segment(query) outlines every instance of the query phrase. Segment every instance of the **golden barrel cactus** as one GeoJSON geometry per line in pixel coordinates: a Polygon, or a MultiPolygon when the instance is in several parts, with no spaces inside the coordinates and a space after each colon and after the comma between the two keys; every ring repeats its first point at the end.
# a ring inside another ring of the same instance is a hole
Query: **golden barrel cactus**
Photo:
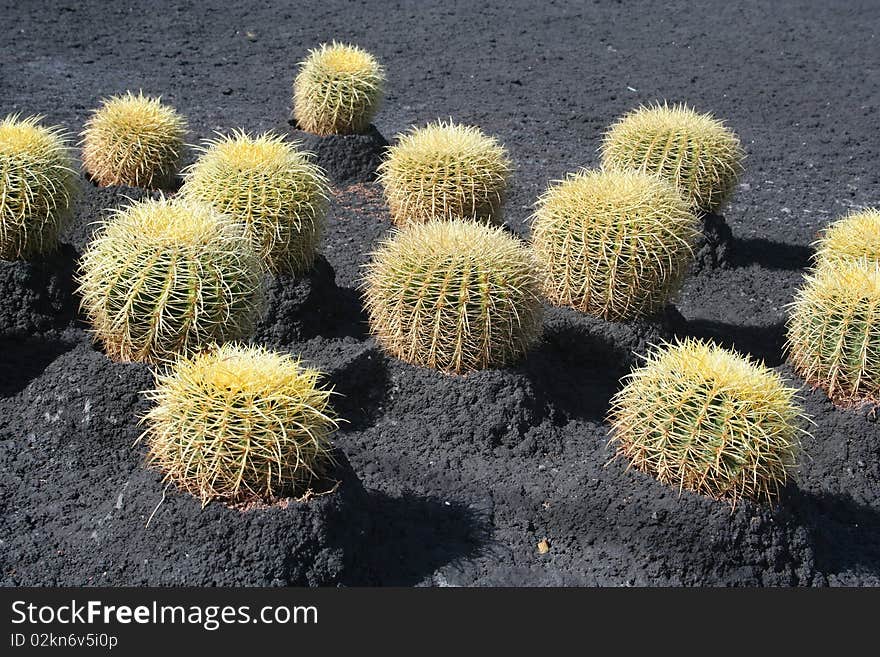
{"type": "Polygon", "coordinates": [[[619,119],[608,131],[602,143],[602,166],[636,170],[660,175],[676,185],[693,209],[711,213],[716,213],[731,195],[743,170],[742,161],[744,156],[739,137],[710,114],[700,114],[685,105],[664,105],[640,107],[619,119]]]}
{"type": "Polygon", "coordinates": [[[708,342],[687,339],[676,343],[663,345],[648,355],[646,363],[628,376],[624,387],[613,399],[609,418],[618,455],[633,467],[677,488],[736,503],[740,499],[769,502],[775,498],[796,466],[805,419],[795,399],[795,390],[785,385],[779,375],[762,364],[708,342]]]}
{"type": "Polygon", "coordinates": [[[381,346],[392,355],[412,364],[457,373],[506,365],[521,357],[540,334],[542,313],[539,284],[532,255],[525,246],[499,228],[465,221],[435,221],[424,224],[414,224],[396,232],[378,248],[367,268],[364,293],[371,329],[381,346]]]}
{"type": "Polygon", "coordinates": [[[199,158],[185,173],[185,180],[180,192],[184,197],[207,203],[241,222],[269,271],[276,273],[301,273],[311,268],[322,233],[328,204],[329,187],[322,170],[311,162],[310,157],[279,136],[267,133],[254,137],[238,131],[206,143],[199,158]]]}
{"type": "Polygon", "coordinates": [[[332,391],[318,386],[320,373],[287,354],[275,353],[260,347],[229,344],[181,358],[157,375],[156,388],[146,394],[154,405],[144,418],[146,429],[141,437],[148,444],[148,462],[179,488],[198,497],[204,505],[215,499],[228,502],[271,501],[283,496],[305,497],[311,483],[325,474],[333,463],[331,437],[337,426],[337,419],[329,402],[332,391]]]}
{"type": "Polygon", "coordinates": [[[545,295],[553,304],[572,307],[583,312],[616,321],[630,320],[660,311],[677,289],[693,257],[692,246],[699,234],[699,222],[672,185],[659,177],[635,171],[598,170],[578,172],[552,185],[539,201],[532,225],[532,244],[539,263],[545,295]]]}
{"type": "Polygon", "coordinates": [[[173,108],[161,102],[161,98],[152,98],[128,92],[105,100],[100,108],[94,111],[86,123],[82,136],[82,156],[84,169],[96,183],[102,186],[117,185],[150,188],[166,188],[172,186],[183,153],[187,122],[173,108]]]}
{"type": "Polygon", "coordinates": [[[52,251],[57,247],[60,233],[70,220],[72,201],[76,192],[76,175],[69,150],[60,127],[45,127],[40,125],[41,117],[33,116],[22,119],[17,115],[11,115],[0,121],[0,260],[25,259],[52,251]]]}
{"type": "Polygon", "coordinates": [[[302,130],[319,135],[364,133],[381,104],[385,79],[384,69],[371,54],[356,46],[334,42],[309,51],[308,57],[300,64],[300,70],[294,82],[293,115],[302,130]]]}
{"type": "Polygon", "coordinates": [[[439,121],[399,136],[396,144],[389,148],[386,158],[379,166],[379,178],[384,190],[394,223],[399,226],[436,220],[464,219],[500,224],[502,220],[501,212],[511,167],[506,151],[496,140],[483,134],[478,128],[439,121]]]}

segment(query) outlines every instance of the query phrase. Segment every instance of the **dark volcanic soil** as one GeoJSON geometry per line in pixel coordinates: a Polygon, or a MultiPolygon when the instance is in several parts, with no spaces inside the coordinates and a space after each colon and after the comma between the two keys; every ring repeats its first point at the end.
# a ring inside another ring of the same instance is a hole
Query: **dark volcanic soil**
{"type": "MultiPolygon", "coordinates": [[[[147,527],[165,489],[156,473],[142,469],[143,447],[132,446],[151,373],[141,366],[112,364],[90,346],[69,297],[72,264],[102,210],[143,191],[98,189],[86,182],[66,248],[45,263],[2,265],[0,273],[0,582],[6,584],[180,584],[689,585],[880,585],[880,438],[873,409],[838,410],[819,392],[803,389],[803,404],[814,421],[797,478],[774,509],[728,506],[667,488],[611,459],[603,417],[620,378],[647,344],[674,333],[710,337],[759,357],[801,386],[783,357],[785,307],[799,283],[816,230],[851,207],[880,203],[880,60],[875,27],[880,20],[878,3],[701,3],[502,3],[455,9],[447,3],[255,3],[235,0],[209,7],[194,2],[154,3],[142,10],[98,2],[3,2],[0,83],[3,112],[41,113],[75,133],[101,97],[131,88],[161,95],[189,117],[192,142],[235,127],[254,131],[286,125],[295,62],[321,40],[351,40],[374,52],[388,68],[389,95],[374,125],[387,139],[415,124],[449,116],[497,135],[510,150],[517,169],[504,217],[513,230],[526,235],[531,205],[548,183],[581,166],[595,166],[601,132],[616,116],[643,101],[686,101],[726,118],[748,150],[747,170],[725,215],[733,242],[705,250],[675,305],[659,320],[631,325],[611,325],[563,309],[548,309],[544,340],[522,364],[455,378],[387,359],[369,337],[357,290],[360,265],[390,226],[379,187],[357,173],[335,191],[321,258],[308,277],[272,281],[270,309],[256,339],[299,354],[324,371],[340,393],[337,410],[350,421],[337,435],[342,485],[337,493],[301,504],[242,513],[212,504],[203,512],[196,501],[171,490],[147,527]],[[540,555],[536,544],[546,537],[550,550],[540,555]]],[[[346,171],[334,148],[310,145],[333,168],[346,171]]]]}

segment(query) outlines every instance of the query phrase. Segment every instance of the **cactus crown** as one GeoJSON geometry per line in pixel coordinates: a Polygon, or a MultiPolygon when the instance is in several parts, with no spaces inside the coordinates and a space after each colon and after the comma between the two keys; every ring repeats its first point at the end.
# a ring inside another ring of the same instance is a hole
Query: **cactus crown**
{"type": "Polygon", "coordinates": [[[866,258],[871,261],[880,262],[880,209],[869,208],[864,210],[851,213],[830,225],[816,243],[815,262],[820,265],[829,264],[866,258]]]}
{"type": "Polygon", "coordinates": [[[632,466],[657,478],[660,482],[720,499],[729,499],[735,505],[739,498],[770,502],[784,485],[796,462],[804,417],[795,402],[795,390],[785,386],[780,376],[762,364],[707,342],[688,338],[677,343],[662,345],[647,356],[645,365],[628,375],[626,385],[613,399],[609,418],[614,431],[612,440],[617,446],[617,455],[626,458],[632,466]]]}
{"type": "Polygon", "coordinates": [[[532,242],[542,273],[545,296],[554,304],[564,305],[611,320],[626,320],[658,311],[677,289],[692,258],[692,244],[699,234],[698,221],[673,187],[659,177],[635,171],[581,171],[555,183],[539,200],[532,227],[532,242]]]}
{"type": "Polygon", "coordinates": [[[329,190],[327,181],[320,168],[313,164],[307,154],[299,151],[282,137],[268,133],[253,138],[240,130],[205,143],[200,157],[186,172],[181,194],[186,197],[209,203],[216,209],[242,222],[257,251],[271,273],[307,271],[312,265],[323,228],[329,190]]]}
{"type": "Polygon", "coordinates": [[[330,437],[338,424],[329,402],[332,391],[318,387],[319,372],[302,366],[299,360],[287,354],[273,353],[261,347],[226,344],[211,350],[180,359],[157,376],[157,388],[146,394],[155,404],[143,419],[147,426],[142,436],[148,442],[148,461],[181,489],[199,497],[204,505],[216,498],[235,503],[255,498],[268,501],[283,495],[304,496],[314,478],[322,476],[333,461],[330,437]]]}
{"type": "Polygon", "coordinates": [[[831,399],[839,403],[855,403],[863,400],[880,401],[880,262],[863,258],[858,260],[840,260],[832,266],[821,266],[807,275],[805,284],[796,294],[789,317],[787,343],[790,360],[795,368],[808,382],[825,390],[831,399]]]}
{"type": "Polygon", "coordinates": [[[294,82],[293,114],[302,130],[320,135],[362,133],[366,131],[381,102],[385,77],[384,70],[372,55],[356,46],[334,42],[309,51],[308,57],[300,64],[301,69],[294,82]]]}
{"type": "Polygon", "coordinates": [[[603,166],[632,169],[661,175],[676,185],[692,207],[707,212],[715,212],[724,204],[731,194],[742,171],[743,153],[739,138],[720,121],[709,114],[700,114],[683,104],[670,106],[665,103],[647,107],[642,106],[619,119],[606,133],[602,146],[603,166]]]}
{"type": "Polygon", "coordinates": [[[46,127],[40,125],[41,116],[32,116],[21,119],[19,115],[9,115],[0,122],[0,260],[27,258],[50,251],[57,247],[59,234],[71,217],[71,203],[76,190],[76,176],[68,147],[64,140],[64,132],[60,126],[46,127]]]}
{"type": "Polygon", "coordinates": [[[494,138],[488,137],[475,127],[439,121],[420,128],[413,128],[408,134],[398,135],[398,142],[388,150],[388,155],[379,168],[380,180],[383,185],[393,220],[396,224],[421,223],[435,219],[472,219],[484,222],[501,223],[501,209],[511,166],[505,150],[494,138]]]}
{"type": "Polygon", "coordinates": [[[204,205],[183,200],[161,199],[135,203],[115,212],[100,225],[80,264],[79,285],[83,308],[97,337],[111,358],[129,361],[160,362],[208,343],[249,336],[262,306],[263,280],[261,264],[240,224],[204,205]]]}
{"type": "Polygon", "coordinates": [[[161,99],[128,92],[126,94],[112,97],[103,101],[101,108],[94,111],[86,124],[83,133],[83,164],[86,171],[100,186],[119,185],[152,188],[166,187],[171,184],[183,152],[186,122],[173,108],[161,103],[161,99]]]}
{"type": "Polygon", "coordinates": [[[373,255],[365,279],[365,302],[372,330],[380,344],[392,355],[413,364],[456,373],[504,365],[521,356],[540,333],[541,325],[540,291],[531,254],[520,242],[500,229],[470,222],[452,221],[411,225],[394,233],[373,255]]]}

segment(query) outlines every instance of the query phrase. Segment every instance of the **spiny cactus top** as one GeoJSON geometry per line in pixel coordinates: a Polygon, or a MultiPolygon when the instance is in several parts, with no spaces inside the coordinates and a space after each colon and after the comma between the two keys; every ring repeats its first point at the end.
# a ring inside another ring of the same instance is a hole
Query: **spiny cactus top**
{"type": "Polygon", "coordinates": [[[249,336],[262,308],[264,279],[262,265],[241,224],[203,204],[182,200],[163,199],[142,201],[116,211],[99,226],[80,263],[79,281],[83,308],[97,337],[111,358],[127,361],[160,362],[205,344],[249,336]]]}
{"type": "Polygon", "coordinates": [[[371,327],[379,342],[392,355],[413,364],[456,373],[504,365],[520,357],[541,331],[540,289],[531,254],[519,241],[501,229],[466,221],[435,222],[415,224],[396,232],[378,248],[368,266],[365,284],[365,299],[371,327]]]}
{"type": "Polygon", "coordinates": [[[612,443],[617,444],[617,454],[628,460],[632,467],[652,475],[663,483],[713,497],[729,499],[734,503],[741,498],[762,501],[772,500],[784,485],[796,462],[804,418],[795,401],[795,390],[786,386],[778,374],[761,364],[710,343],[688,339],[681,342],[656,348],[647,358],[645,365],[629,375],[625,386],[613,399],[609,418],[613,428],[612,443]]]}
{"type": "Polygon", "coordinates": [[[788,348],[790,360],[796,369],[808,382],[821,388],[837,403],[850,403],[865,400],[880,401],[880,262],[864,258],[857,260],[844,260],[818,267],[806,277],[806,283],[797,293],[791,309],[788,325],[788,348]]]}
{"type": "Polygon", "coordinates": [[[206,143],[200,159],[187,170],[181,194],[186,197],[209,203],[219,211],[226,213],[242,222],[268,269],[274,273],[307,271],[312,265],[323,228],[329,190],[327,181],[320,168],[313,164],[307,154],[297,150],[294,145],[270,133],[252,137],[239,130],[230,135],[206,143]]]}
{"type": "Polygon", "coordinates": [[[816,243],[815,261],[819,266],[864,258],[876,262],[880,262],[880,209],[869,208],[864,210],[853,212],[830,225],[816,243]]]}
{"type": "Polygon", "coordinates": [[[164,473],[166,479],[201,499],[203,505],[216,498],[231,502],[258,499],[268,501],[281,496],[304,496],[315,477],[323,475],[333,460],[330,438],[338,423],[328,400],[332,392],[318,386],[319,372],[302,366],[299,360],[287,354],[273,353],[261,347],[227,344],[214,349],[180,359],[158,375],[156,388],[146,394],[155,404],[144,419],[147,428],[141,438],[147,441],[149,463],[164,473]]]}
{"type": "Polygon", "coordinates": [[[100,108],[94,111],[87,122],[83,134],[83,166],[94,181],[103,186],[118,185],[152,188],[161,188],[171,186],[183,152],[186,121],[171,107],[162,103],[159,99],[128,92],[105,100],[100,108]]]}
{"type": "Polygon", "coordinates": [[[672,185],[659,177],[635,171],[607,170],[603,171],[582,171],[554,184],[539,200],[532,227],[532,240],[541,270],[545,294],[552,303],[567,306],[611,320],[626,320],[659,311],[677,288],[692,258],[692,244],[699,234],[698,221],[672,185]]]}
{"type": "Polygon", "coordinates": [[[334,42],[309,51],[308,57],[300,64],[301,68],[294,82],[293,115],[302,130],[320,135],[361,133],[366,131],[381,102],[385,77],[383,68],[371,54],[355,46],[334,42]]]}
{"type": "Polygon", "coordinates": [[[716,212],[730,196],[742,171],[743,152],[738,137],[710,114],[699,114],[685,105],[669,105],[665,104],[639,108],[624,116],[609,129],[602,144],[603,166],[633,169],[661,175],[677,185],[692,207],[707,212],[716,212]]]}
{"type": "Polygon", "coordinates": [[[63,130],[59,127],[46,127],[39,125],[42,117],[34,116],[20,119],[18,115],[11,115],[0,121],[0,260],[12,260],[30,257],[53,250],[57,246],[59,234],[71,216],[71,204],[76,188],[76,176],[69,150],[63,138],[63,130]]]}
{"type": "Polygon", "coordinates": [[[394,224],[422,223],[434,219],[473,219],[485,222],[501,223],[501,209],[511,166],[504,148],[494,139],[483,134],[478,128],[439,121],[399,136],[396,144],[389,148],[387,156],[378,169],[394,224]]]}

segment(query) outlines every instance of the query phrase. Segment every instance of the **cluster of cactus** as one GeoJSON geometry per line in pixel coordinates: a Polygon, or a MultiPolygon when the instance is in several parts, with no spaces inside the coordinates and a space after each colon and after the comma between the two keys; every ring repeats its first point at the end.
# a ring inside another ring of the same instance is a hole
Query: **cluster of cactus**
{"type": "Polygon", "coordinates": [[[301,129],[319,135],[362,133],[366,131],[381,103],[385,78],[384,70],[371,54],[355,46],[334,42],[309,51],[309,55],[300,65],[300,70],[294,82],[293,115],[301,129]]]}
{"type": "Polygon", "coordinates": [[[641,107],[625,115],[608,130],[602,145],[603,166],[636,170],[660,175],[676,185],[693,209],[711,213],[716,212],[729,198],[742,171],[743,152],[738,137],[710,114],[700,114],[685,105],[664,105],[641,107]]]}
{"type": "Polygon", "coordinates": [[[186,122],[173,108],[162,103],[160,99],[127,92],[126,94],[109,98],[89,118],[82,133],[83,143],[82,159],[85,170],[97,184],[104,186],[119,185],[150,188],[164,188],[172,186],[183,153],[186,122]]]}
{"type": "Polygon", "coordinates": [[[662,308],[676,289],[693,257],[692,245],[699,234],[698,221],[672,185],[659,177],[635,171],[597,170],[573,174],[553,186],[540,198],[532,227],[532,244],[541,268],[545,296],[554,304],[563,305],[610,320],[628,320],[653,313],[662,308]]]}
{"type": "Polygon", "coordinates": [[[0,260],[25,259],[54,250],[57,246],[60,233],[71,217],[71,207],[76,188],[76,176],[69,150],[60,127],[45,127],[40,125],[41,117],[35,116],[22,119],[15,114],[0,121],[0,260]]]}
{"type": "MultiPolygon", "coordinates": [[[[439,120],[400,136],[377,171],[396,227],[372,255],[363,280],[364,303],[373,335],[388,354],[412,364],[455,374],[508,365],[525,355],[542,330],[542,298],[612,321],[626,321],[658,312],[675,293],[691,261],[700,226],[696,212],[714,212],[729,198],[743,166],[738,137],[710,115],[666,104],[636,109],[611,127],[602,144],[603,169],[575,173],[553,184],[539,200],[532,223],[531,249],[499,226],[511,164],[503,146],[476,128],[439,120]]],[[[331,437],[339,424],[319,374],[291,356],[233,342],[250,336],[264,303],[265,273],[300,273],[312,267],[327,212],[329,187],[321,168],[279,135],[236,132],[205,142],[177,197],[137,201],[103,219],[82,258],[78,278],[83,309],[108,357],[162,365],[144,422],[149,462],[180,488],[206,503],[216,499],[231,503],[304,496],[333,463],[331,437]]],[[[655,348],[612,401],[609,418],[618,455],[665,483],[720,499],[773,501],[795,467],[803,418],[790,389],[767,367],[710,343],[689,339],[655,348]]],[[[880,213],[870,209],[829,227],[819,244],[817,265],[797,299],[789,326],[789,350],[796,369],[836,399],[880,399],[880,213]]],[[[70,207],[75,175],[59,129],[38,127],[36,118],[9,117],[0,124],[0,257],[22,257],[54,247],[70,207]]],[[[183,118],[159,100],[129,93],[108,99],[90,118],[83,134],[83,166],[97,184],[167,187],[178,171],[186,126],[183,118]]],[[[366,131],[381,101],[385,73],[372,54],[334,41],[310,52],[295,80],[293,114],[302,129],[322,136],[366,131]]]]}
{"type": "Polygon", "coordinates": [[[252,137],[239,130],[230,135],[206,143],[198,160],[186,171],[181,193],[184,197],[211,204],[218,211],[228,214],[243,224],[259,255],[272,273],[300,273],[311,268],[322,232],[329,191],[327,181],[320,168],[312,163],[308,154],[298,151],[294,145],[271,133],[252,137]]]}
{"type": "Polygon", "coordinates": [[[787,345],[790,361],[805,380],[825,390],[831,399],[841,403],[851,403],[865,400],[880,401],[880,264],[877,260],[862,258],[820,263],[806,278],[804,286],[797,292],[788,322],[787,345]]]}
{"type": "Polygon", "coordinates": [[[305,367],[290,355],[269,352],[265,348],[226,344],[178,360],[165,371],[158,374],[156,388],[146,394],[154,405],[144,418],[146,429],[141,437],[148,444],[148,463],[164,473],[166,480],[202,499],[203,505],[214,499],[230,502],[257,500],[270,501],[283,496],[304,497],[311,483],[324,475],[333,461],[330,437],[337,427],[337,420],[329,402],[332,391],[318,387],[319,372],[305,367]]]}
{"type": "Polygon", "coordinates": [[[209,343],[241,338],[250,334],[262,308],[264,279],[262,264],[241,224],[203,204],[162,198],[138,202],[115,212],[101,223],[80,262],[79,285],[83,308],[97,337],[110,357],[125,361],[160,362],[209,343]]]}
{"type": "Polygon", "coordinates": [[[365,301],[371,328],[380,344],[392,355],[413,364],[458,373],[507,364],[520,357],[541,332],[540,286],[531,254],[517,239],[506,234],[502,229],[472,222],[455,220],[414,224],[397,231],[374,252],[365,277],[365,301]]]}
{"type": "Polygon", "coordinates": [[[612,444],[616,444],[617,454],[627,460],[631,466],[656,478],[663,483],[718,499],[772,501],[786,482],[790,472],[796,465],[804,418],[794,400],[796,391],[785,386],[779,375],[761,364],[710,343],[688,339],[660,347],[648,355],[645,365],[631,373],[624,388],[613,398],[609,420],[613,428],[612,444]]]}
{"type": "Polygon", "coordinates": [[[489,223],[501,223],[501,210],[511,166],[504,148],[493,138],[487,137],[478,128],[439,121],[399,136],[397,143],[390,148],[379,169],[380,178],[394,223],[399,226],[436,220],[468,219],[489,223]]]}

